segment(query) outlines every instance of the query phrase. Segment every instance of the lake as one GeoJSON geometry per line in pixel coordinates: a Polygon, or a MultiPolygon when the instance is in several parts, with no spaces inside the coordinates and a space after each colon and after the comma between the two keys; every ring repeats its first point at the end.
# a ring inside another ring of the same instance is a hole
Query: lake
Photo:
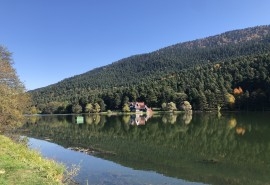
{"type": "Polygon", "coordinates": [[[103,115],[95,114],[82,116],[79,122],[74,115],[63,115],[29,116],[25,125],[19,129],[20,134],[29,137],[29,147],[38,149],[44,156],[63,163],[68,167],[74,164],[80,166],[80,170],[75,179],[79,184],[132,184],[136,185],[159,184],[177,184],[190,185],[201,184],[262,185],[270,184],[270,112],[241,112],[237,113],[188,113],[173,113],[146,115],[103,115]]]}

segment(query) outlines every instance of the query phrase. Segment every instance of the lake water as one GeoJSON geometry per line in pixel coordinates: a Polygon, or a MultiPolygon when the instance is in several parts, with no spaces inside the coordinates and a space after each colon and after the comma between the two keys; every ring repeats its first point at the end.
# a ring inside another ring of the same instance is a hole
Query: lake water
{"type": "Polygon", "coordinates": [[[73,164],[80,166],[80,172],[74,179],[81,184],[132,184],[137,185],[164,184],[181,184],[186,185],[193,184],[236,184],[265,185],[270,184],[270,113],[248,112],[250,113],[224,113],[220,114],[214,113],[172,114],[136,115],[83,115],[83,121],[77,122],[75,116],[65,115],[31,116],[23,127],[19,129],[20,134],[30,137],[28,145],[41,151],[42,155],[63,163],[69,167],[73,164]],[[74,149],[83,151],[74,151],[74,149]]]}

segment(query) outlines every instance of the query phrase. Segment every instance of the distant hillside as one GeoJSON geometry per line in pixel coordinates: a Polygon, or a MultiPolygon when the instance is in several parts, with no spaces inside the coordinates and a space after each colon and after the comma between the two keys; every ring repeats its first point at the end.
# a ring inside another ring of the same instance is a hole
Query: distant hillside
{"type": "MultiPolygon", "coordinates": [[[[251,83],[255,83],[256,75],[247,79],[243,74],[251,75],[249,73],[256,71],[261,72],[262,67],[266,77],[260,84],[264,84],[269,73],[268,60],[268,55],[270,51],[270,25],[226,32],[215,36],[177,44],[146,54],[137,55],[122,59],[109,65],[94,69],[86,73],[69,78],[55,84],[28,92],[33,96],[35,104],[44,107],[50,102],[56,102],[64,106],[78,104],[82,106],[88,103],[98,102],[104,106],[103,109],[116,109],[122,107],[125,102],[129,101],[142,100],[151,105],[157,107],[162,103],[172,101],[176,102],[185,99],[189,100],[198,109],[210,109],[220,104],[224,105],[226,101],[226,94],[232,93],[236,85],[247,84],[249,79],[251,83]],[[224,84],[215,87],[223,98],[221,102],[214,101],[213,103],[208,92],[214,88],[205,86],[211,80],[219,80],[222,76],[224,84]],[[190,93],[191,89],[196,89],[197,93],[196,97],[204,97],[206,105],[202,106],[198,106],[198,100],[190,93]],[[267,60],[267,62],[255,69],[252,62],[261,60],[267,60]],[[249,67],[253,68],[249,72],[245,71],[249,67]],[[233,68],[237,68],[238,72],[232,72],[233,68]],[[236,80],[235,78],[240,76],[242,79],[236,80]],[[191,83],[197,80],[199,83],[191,83]],[[208,78],[214,73],[211,79],[208,78]],[[170,95],[164,95],[165,92],[170,95]]],[[[269,91],[262,87],[262,91],[268,96],[269,91]]]]}

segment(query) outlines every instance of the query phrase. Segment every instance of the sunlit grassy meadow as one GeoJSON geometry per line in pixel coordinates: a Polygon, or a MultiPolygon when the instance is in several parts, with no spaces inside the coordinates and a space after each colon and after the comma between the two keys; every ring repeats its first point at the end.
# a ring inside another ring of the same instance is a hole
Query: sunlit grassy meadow
{"type": "Polygon", "coordinates": [[[16,143],[10,139],[4,136],[0,135],[0,185],[11,185],[15,184],[26,185],[32,185],[37,184],[42,185],[48,184],[53,185],[62,184],[61,182],[63,175],[65,169],[64,166],[59,164],[54,161],[42,158],[40,154],[37,151],[31,150],[23,143],[16,143]]]}

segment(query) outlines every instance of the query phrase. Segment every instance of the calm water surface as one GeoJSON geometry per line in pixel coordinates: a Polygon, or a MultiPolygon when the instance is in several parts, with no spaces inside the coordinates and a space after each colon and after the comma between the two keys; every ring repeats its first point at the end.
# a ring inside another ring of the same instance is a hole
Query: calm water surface
{"type": "Polygon", "coordinates": [[[219,114],[211,113],[176,114],[142,115],[106,115],[83,115],[83,122],[77,123],[75,116],[63,115],[28,117],[28,122],[18,131],[23,135],[30,137],[29,143],[32,148],[37,148],[45,156],[64,163],[68,166],[75,164],[80,165],[80,171],[75,180],[81,184],[184,184],[215,184],[219,185],[226,184],[240,184],[265,185],[270,184],[270,113],[225,113],[219,114]],[[77,148],[88,151],[89,154],[71,150],[77,148]]]}
{"type": "Polygon", "coordinates": [[[80,171],[76,177],[75,180],[81,184],[108,184],[123,185],[132,184],[136,185],[147,184],[164,184],[187,185],[191,185],[202,184],[200,183],[193,183],[178,179],[174,178],[167,177],[152,171],[135,170],[129,167],[125,167],[114,162],[85,154],[83,153],[72,151],[64,148],[56,144],[42,140],[30,138],[29,143],[31,147],[40,151],[46,157],[60,162],[70,167],[74,164],[80,165],[80,171]]]}

